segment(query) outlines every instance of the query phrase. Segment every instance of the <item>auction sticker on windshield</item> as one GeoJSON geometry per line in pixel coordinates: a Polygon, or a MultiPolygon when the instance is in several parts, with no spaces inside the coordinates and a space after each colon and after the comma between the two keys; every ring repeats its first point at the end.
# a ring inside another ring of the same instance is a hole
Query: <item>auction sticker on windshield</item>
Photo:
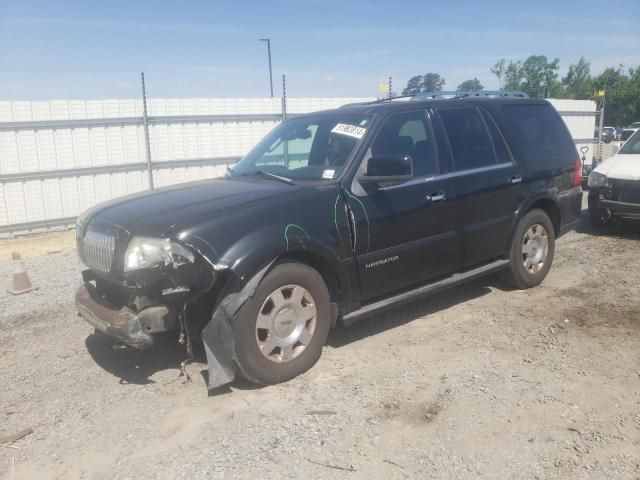
{"type": "Polygon", "coordinates": [[[365,128],[353,125],[348,124],[338,123],[330,132],[349,136],[359,139],[363,137],[366,132],[365,128]]]}

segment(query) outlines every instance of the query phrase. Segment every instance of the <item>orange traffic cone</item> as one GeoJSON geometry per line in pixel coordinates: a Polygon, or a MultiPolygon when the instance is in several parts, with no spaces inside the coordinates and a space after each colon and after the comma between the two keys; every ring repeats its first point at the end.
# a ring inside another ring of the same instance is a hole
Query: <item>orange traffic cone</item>
{"type": "Polygon", "coordinates": [[[9,294],[18,295],[32,291],[34,288],[30,280],[23,261],[21,259],[19,253],[15,252],[12,254],[13,270],[12,287],[7,290],[9,294]]]}

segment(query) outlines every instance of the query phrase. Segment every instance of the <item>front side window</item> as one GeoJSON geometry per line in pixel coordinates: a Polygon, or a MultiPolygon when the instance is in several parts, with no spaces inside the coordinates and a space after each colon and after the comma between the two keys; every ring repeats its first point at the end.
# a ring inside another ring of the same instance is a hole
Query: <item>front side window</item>
{"type": "Polygon", "coordinates": [[[232,168],[232,175],[248,175],[258,172],[265,172],[296,180],[327,180],[336,178],[345,167],[356,146],[366,133],[370,120],[369,116],[336,114],[294,119],[284,122],[277,127],[232,168]]]}
{"type": "Polygon", "coordinates": [[[411,157],[413,161],[413,174],[417,177],[433,174],[438,172],[435,144],[430,130],[427,125],[425,113],[421,112],[411,112],[393,115],[386,119],[371,146],[371,156],[400,155],[406,155],[411,157]]]}
{"type": "Polygon", "coordinates": [[[632,130],[623,130],[620,136],[621,141],[627,141],[635,132],[632,130]]]}
{"type": "Polygon", "coordinates": [[[438,110],[448,137],[454,159],[454,165],[455,171],[461,171],[496,165],[496,160],[492,144],[483,120],[477,109],[473,108],[461,108],[448,110],[438,110]]]}

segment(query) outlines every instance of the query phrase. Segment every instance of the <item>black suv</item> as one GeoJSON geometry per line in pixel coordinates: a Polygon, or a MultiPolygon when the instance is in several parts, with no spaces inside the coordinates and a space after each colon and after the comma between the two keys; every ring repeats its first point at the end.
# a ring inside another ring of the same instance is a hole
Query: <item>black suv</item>
{"type": "Polygon", "coordinates": [[[501,92],[492,94],[421,95],[413,99],[351,105],[328,111],[298,116],[280,124],[222,178],[178,185],[120,198],[94,207],[78,219],[77,241],[80,258],[88,266],[75,299],[80,315],[97,329],[132,347],[150,347],[157,332],[176,331],[191,355],[191,342],[202,338],[209,366],[209,389],[230,382],[237,372],[253,382],[268,384],[285,381],[309,369],[318,360],[330,330],[339,319],[347,325],[368,314],[500,270],[517,289],[540,285],[551,267],[556,239],[575,225],[581,212],[581,163],[571,137],[560,116],[548,102],[501,92]]]}

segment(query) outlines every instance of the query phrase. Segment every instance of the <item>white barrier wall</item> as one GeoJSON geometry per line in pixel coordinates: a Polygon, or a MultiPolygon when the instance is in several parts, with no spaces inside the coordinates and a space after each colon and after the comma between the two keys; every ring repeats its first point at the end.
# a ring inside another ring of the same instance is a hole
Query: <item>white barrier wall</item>
{"type": "MultiPolygon", "coordinates": [[[[52,227],[73,224],[73,217],[95,204],[112,198],[147,189],[146,151],[142,121],[142,102],[135,100],[0,102],[0,234],[45,230],[52,227]]],[[[281,99],[205,99],[149,99],[148,104],[150,146],[155,187],[223,175],[227,166],[244,154],[281,120],[281,99]]],[[[292,98],[287,100],[287,115],[338,107],[346,103],[372,100],[372,98],[292,98]]]]}
{"type": "Polygon", "coordinates": [[[578,151],[585,146],[589,148],[586,154],[585,164],[591,165],[593,159],[594,151],[597,147],[593,140],[596,126],[596,102],[589,100],[578,100],[550,99],[549,101],[561,114],[576,144],[578,151]]]}
{"type": "MultiPolygon", "coordinates": [[[[142,102],[137,100],[111,100],[91,101],[72,100],[35,102],[19,101],[0,101],[0,236],[65,227],[73,224],[75,217],[84,210],[102,201],[147,189],[146,151],[142,119],[142,102]]],[[[246,152],[281,120],[281,99],[249,98],[218,99],[196,98],[192,99],[149,99],[148,104],[150,147],[155,187],[224,175],[226,167],[246,152]]],[[[595,123],[595,103],[590,101],[550,100],[561,113],[579,147],[593,137],[595,123]]],[[[287,100],[287,114],[303,113],[341,106],[347,103],[372,100],[368,98],[292,98],[287,100]]],[[[589,162],[594,151],[590,142],[589,162]]]]}

